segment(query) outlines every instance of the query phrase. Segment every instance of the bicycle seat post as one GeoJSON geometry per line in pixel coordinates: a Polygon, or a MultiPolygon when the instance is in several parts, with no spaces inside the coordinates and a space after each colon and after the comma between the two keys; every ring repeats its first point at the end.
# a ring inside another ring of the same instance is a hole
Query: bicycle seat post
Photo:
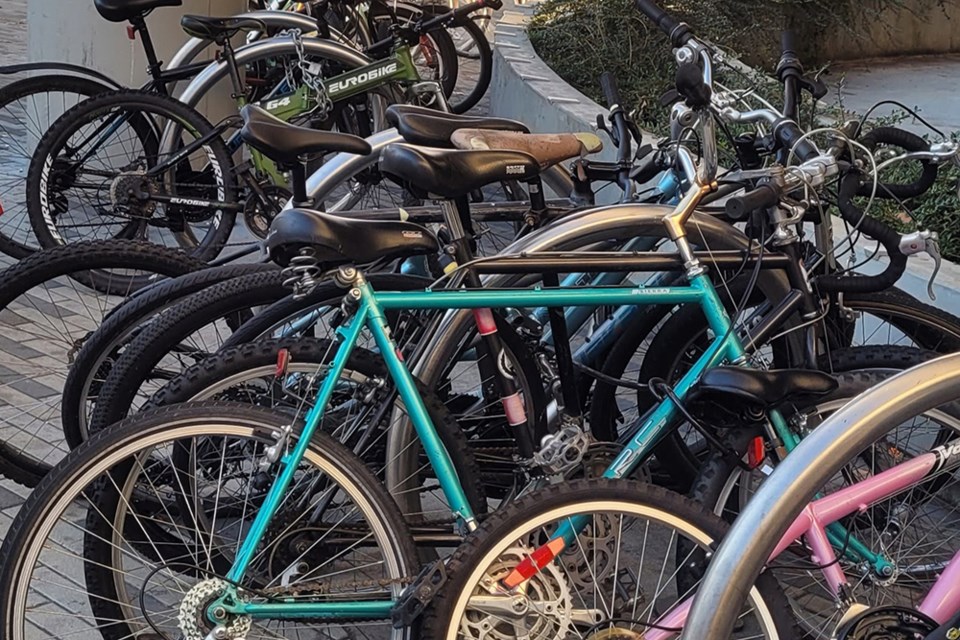
{"type": "Polygon", "coordinates": [[[229,37],[220,37],[215,40],[217,45],[221,47],[221,53],[227,65],[228,71],[231,81],[233,93],[232,98],[236,100],[244,96],[243,85],[241,80],[239,68],[237,64],[234,50],[229,37]]]}
{"type": "MultiPolygon", "coordinates": [[[[158,81],[162,78],[162,63],[158,58],[144,15],[138,15],[129,19],[133,33],[139,34],[147,63],[147,69],[149,74],[153,80],[158,81]]],[[[157,82],[157,87],[161,92],[166,93],[166,87],[163,83],[157,82]]]]}
{"type": "Polygon", "coordinates": [[[291,165],[291,185],[293,194],[292,203],[294,207],[310,207],[312,204],[306,192],[307,166],[307,161],[305,157],[301,157],[299,162],[291,165]]]}

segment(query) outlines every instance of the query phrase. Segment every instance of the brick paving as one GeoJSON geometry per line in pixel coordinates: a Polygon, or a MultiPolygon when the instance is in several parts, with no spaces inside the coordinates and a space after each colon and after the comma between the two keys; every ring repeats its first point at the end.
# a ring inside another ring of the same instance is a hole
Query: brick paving
{"type": "MultiPolygon", "coordinates": [[[[0,439],[28,449],[36,457],[55,463],[63,454],[60,409],[60,393],[68,370],[69,354],[75,342],[94,329],[109,309],[119,302],[120,298],[93,294],[71,280],[64,279],[37,288],[0,312],[0,439]]],[[[24,108],[11,118],[9,109],[0,118],[0,202],[5,207],[0,223],[8,235],[15,228],[20,230],[15,237],[25,242],[32,239],[20,196],[32,148],[42,133],[24,125],[24,108]]],[[[90,628],[81,617],[88,606],[77,598],[79,593],[60,592],[40,595],[31,604],[34,612],[49,612],[49,616],[33,618],[48,629],[34,629],[39,637],[81,635],[90,628]]],[[[0,66],[26,61],[26,0],[0,0],[0,66]]],[[[28,489],[0,478],[0,542],[6,534],[13,519],[28,495],[28,489]]],[[[48,564],[42,569],[60,575],[58,580],[62,586],[68,575],[79,575],[80,566],[72,567],[76,560],[67,554],[53,567],[48,564]]],[[[462,57],[461,84],[476,77],[477,62],[462,57]]],[[[67,549],[78,549],[77,529],[65,536],[55,535],[67,549]]],[[[489,101],[485,98],[472,112],[486,114],[489,101]]],[[[0,76],[0,88],[22,76],[0,76]]],[[[0,269],[13,264],[14,260],[0,254],[0,269]]]]}

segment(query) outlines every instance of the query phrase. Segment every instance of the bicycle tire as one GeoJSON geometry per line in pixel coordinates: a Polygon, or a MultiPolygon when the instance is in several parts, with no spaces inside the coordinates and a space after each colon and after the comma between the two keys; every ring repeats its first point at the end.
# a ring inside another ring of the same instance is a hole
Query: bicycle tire
{"type": "MultiPolygon", "coordinates": [[[[198,138],[210,134],[214,127],[198,112],[173,98],[143,91],[124,89],[110,92],[88,99],[65,113],[41,138],[29,169],[27,183],[27,203],[32,226],[40,244],[46,248],[68,243],[55,219],[59,216],[47,192],[52,186],[50,180],[67,183],[74,178],[62,168],[58,174],[53,174],[57,159],[74,134],[103,115],[121,112],[133,114],[129,117],[146,154],[146,158],[138,157],[137,162],[147,162],[149,167],[157,161],[160,152],[155,117],[161,117],[164,122],[175,123],[198,138]]],[[[236,217],[236,210],[220,209],[210,213],[203,212],[199,220],[210,221],[210,226],[200,239],[196,238],[188,223],[188,216],[197,214],[188,208],[193,205],[177,203],[182,229],[177,230],[169,213],[165,213],[158,224],[169,226],[173,237],[194,256],[207,261],[217,256],[231,234],[236,217]]],[[[214,136],[203,146],[218,201],[230,205],[237,205],[234,165],[222,137],[214,136]]],[[[121,222],[120,234],[137,234],[149,228],[157,203],[148,199],[134,204],[143,207],[147,216],[133,212],[128,222],[121,222]]],[[[120,170],[110,183],[109,203],[116,209],[118,199],[123,199],[121,174],[133,179],[138,173],[120,170]]],[[[150,195],[152,191],[166,189],[166,184],[152,179],[135,188],[150,195]]],[[[176,171],[180,173],[195,172],[189,164],[178,163],[176,171]]],[[[99,170],[99,175],[119,171],[111,167],[99,170]]],[[[134,198],[135,189],[130,182],[128,201],[134,198]]],[[[188,192],[185,199],[189,203],[193,194],[188,192]]]]}
{"type": "Polygon", "coordinates": [[[97,330],[86,339],[77,353],[64,383],[61,404],[61,419],[65,440],[72,449],[87,437],[88,402],[95,402],[100,384],[109,372],[112,361],[119,357],[120,349],[132,339],[143,323],[155,320],[157,315],[186,297],[207,287],[238,276],[275,269],[272,264],[246,263],[203,268],[156,285],[136,296],[129,298],[111,311],[97,330]]]}
{"type": "MultiPolygon", "coordinates": [[[[166,277],[175,277],[205,267],[203,263],[181,252],[146,243],[124,240],[107,240],[79,243],[36,252],[5,271],[0,282],[0,308],[10,317],[5,320],[14,328],[36,327],[37,336],[49,343],[55,338],[42,328],[40,319],[33,317],[33,324],[21,325],[15,318],[20,314],[14,303],[22,299],[30,303],[25,308],[32,313],[38,303],[30,301],[30,292],[50,282],[52,287],[60,278],[69,278],[82,284],[88,280],[87,271],[102,268],[136,269],[166,277]]],[[[46,459],[54,451],[48,451],[41,459],[4,441],[4,457],[8,461],[0,469],[0,473],[19,483],[29,487],[36,485],[52,466],[46,459]]],[[[72,345],[85,337],[87,331],[68,324],[55,323],[59,330],[72,333],[62,336],[64,341],[72,345]]],[[[51,416],[56,416],[60,406],[59,392],[48,401],[54,403],[49,410],[51,416]]],[[[117,287],[107,286],[112,295],[120,296],[128,291],[117,287]]],[[[43,313],[44,318],[57,311],[56,306],[43,313]]],[[[45,350],[47,359],[56,351],[47,346],[45,350]]],[[[16,431],[7,434],[7,439],[16,436],[21,427],[16,431]]],[[[65,359],[61,364],[66,368],[70,363],[65,359]]],[[[47,445],[56,448],[56,443],[48,441],[47,445]]],[[[68,348],[63,344],[63,349],[69,358],[68,348]]],[[[31,445],[29,441],[19,446],[25,447],[31,445]]],[[[15,380],[8,380],[6,384],[14,384],[15,380]]],[[[40,370],[43,377],[48,373],[44,370],[40,370]]],[[[94,323],[99,318],[91,318],[94,323]]]]}
{"type": "MultiPolygon", "coordinates": [[[[698,476],[689,494],[691,498],[729,521],[735,517],[745,496],[740,481],[743,471],[733,456],[714,453],[703,462],[698,476]]],[[[818,419],[822,419],[822,411],[829,412],[838,408],[846,401],[854,398],[897,372],[898,369],[872,368],[846,371],[838,375],[839,388],[824,398],[811,402],[809,407],[800,407],[798,413],[808,413],[813,410],[818,419]]],[[[808,621],[816,620],[820,607],[815,607],[812,618],[799,617],[806,634],[811,637],[831,637],[834,620],[828,617],[831,613],[839,617],[838,613],[823,609],[823,613],[828,614],[827,624],[814,629],[808,621]]],[[[938,354],[914,350],[913,358],[895,351],[888,360],[895,361],[899,360],[904,368],[935,358],[938,354]]],[[[734,451],[743,452],[756,434],[747,429],[727,436],[727,444],[734,451]]],[[[896,601],[898,592],[891,583],[891,590],[883,590],[881,599],[876,602],[864,602],[869,605],[917,606],[918,602],[896,601]]],[[[952,402],[938,410],[954,421],[955,436],[960,430],[960,406],[952,402]]],[[[901,451],[901,455],[908,455],[907,444],[897,437],[887,439],[884,447],[894,446],[901,451]]],[[[856,585],[859,602],[871,587],[871,581],[865,580],[856,585]]],[[[937,531],[938,536],[947,536],[946,527],[940,526],[937,531]]],[[[884,545],[885,553],[894,549],[896,545],[884,545]]],[[[776,576],[776,561],[768,568],[776,576]]],[[[891,559],[901,569],[908,569],[901,562],[891,559]]],[[[904,584],[913,582],[916,577],[907,577],[904,584]]],[[[905,521],[899,526],[906,528],[909,522],[905,521]]],[[[894,541],[901,534],[891,534],[894,541]]],[[[877,364],[868,360],[866,364],[877,364]]],[[[940,478],[946,482],[950,478],[940,478]]],[[[949,516],[942,516],[945,521],[949,516]]]]}
{"type": "MultiPolygon", "coordinates": [[[[476,80],[471,89],[462,97],[451,96],[449,103],[450,110],[454,113],[462,114],[473,108],[485,97],[492,79],[493,63],[492,48],[482,28],[471,17],[468,16],[457,21],[451,28],[463,29],[476,45],[476,57],[478,61],[478,67],[476,80]]],[[[458,80],[457,89],[463,91],[462,86],[458,80]]],[[[463,74],[461,69],[461,78],[463,74]]]]}
{"type": "MultiPolygon", "coordinates": [[[[34,547],[47,548],[46,537],[60,520],[65,505],[88,493],[87,489],[106,476],[101,470],[120,469],[133,452],[154,450],[173,439],[195,439],[215,437],[218,432],[225,437],[241,437],[267,441],[290,423],[288,417],[253,407],[223,403],[204,403],[163,408],[136,416],[112,429],[95,434],[40,484],[16,516],[0,550],[0,580],[3,596],[0,606],[0,628],[5,638],[24,640],[24,618],[15,614],[19,607],[18,598],[29,598],[31,589],[25,583],[36,570],[28,564],[34,547]]],[[[337,483],[339,494],[349,497],[370,528],[372,541],[384,549],[384,566],[394,597],[398,596],[401,580],[416,575],[419,565],[408,529],[389,496],[368,469],[347,450],[323,433],[317,433],[312,440],[306,460],[337,483]]],[[[78,584],[100,589],[99,597],[79,598],[81,608],[74,615],[81,620],[102,620],[100,631],[116,630],[118,621],[125,627],[131,622],[125,615],[111,615],[122,602],[101,595],[112,592],[124,575],[104,577],[99,569],[112,570],[113,555],[97,555],[97,564],[84,563],[80,576],[55,576],[53,580],[62,578],[72,593],[78,584]],[[105,607],[91,616],[88,612],[95,607],[105,607]]],[[[92,554],[109,541],[83,529],[83,552],[92,554]]],[[[86,526],[93,528],[92,521],[105,514],[88,510],[86,526]]],[[[408,638],[409,630],[393,632],[394,640],[408,638]]]]}
{"type": "MultiPolygon", "coordinates": [[[[541,532],[554,526],[546,523],[561,521],[573,514],[602,513],[607,510],[647,517],[653,522],[676,531],[683,531],[704,545],[714,546],[728,529],[723,522],[688,499],[659,487],[623,480],[593,479],[548,486],[497,510],[455,552],[446,566],[446,581],[424,616],[424,636],[440,640],[454,640],[466,623],[459,612],[463,599],[476,593],[478,580],[493,562],[503,562],[505,570],[513,566],[513,559],[499,560],[511,545],[521,545],[531,537],[530,532],[541,532]]],[[[751,596],[771,627],[769,636],[794,639],[797,630],[785,597],[776,583],[769,576],[760,575],[751,596]]],[[[582,594],[566,596],[585,608],[591,600],[582,594]]],[[[573,572],[564,567],[563,556],[553,561],[562,577],[573,572]]],[[[556,598],[558,604],[540,615],[548,616],[563,608],[563,600],[556,598]]],[[[646,530],[641,524],[633,529],[626,527],[616,537],[627,536],[636,529],[646,530]]],[[[634,637],[640,635],[633,629],[623,635],[612,632],[610,637],[634,637]]],[[[575,555],[588,544],[576,544],[570,552],[575,555]]],[[[668,589],[657,584],[653,594],[657,595],[668,589]]],[[[665,606],[655,609],[659,616],[669,609],[665,606]]],[[[571,590],[572,578],[567,578],[566,591],[571,590]]],[[[538,595],[532,588],[528,596],[537,599],[538,595]]],[[[625,615],[618,623],[629,622],[625,615]]],[[[592,548],[582,552],[593,555],[592,548]]],[[[593,626],[605,626],[602,620],[593,626]]],[[[613,602],[608,608],[618,610],[613,602]]],[[[655,599],[645,593],[646,600],[655,599]]],[[[648,564],[659,565],[657,560],[648,564]]]]}
{"type": "MultiPolygon", "coordinates": [[[[167,354],[175,351],[181,343],[193,334],[222,320],[226,320],[229,329],[239,325],[242,317],[253,307],[269,304],[286,295],[289,290],[283,283],[286,277],[278,270],[245,275],[218,283],[187,297],[139,335],[130,343],[111,369],[102,386],[88,426],[92,434],[127,416],[141,388],[154,375],[154,370],[167,354]]],[[[207,355],[217,351],[204,349],[207,355]]],[[[180,374],[181,369],[175,371],[173,375],[180,374]]]]}
{"type": "MultiPolygon", "coordinates": [[[[14,110],[17,104],[40,94],[73,94],[87,98],[114,88],[90,77],[60,74],[49,74],[19,79],[0,88],[0,111],[14,110]]],[[[26,202],[18,203],[11,197],[9,189],[2,189],[0,197],[4,210],[0,222],[0,252],[17,259],[24,258],[42,248],[35,237],[27,213],[26,202]]],[[[0,117],[0,131],[6,142],[3,165],[14,163],[13,157],[19,150],[21,157],[17,160],[23,164],[24,175],[34,153],[25,140],[23,145],[12,143],[24,129],[38,140],[60,114],[56,110],[56,100],[46,96],[44,102],[48,107],[42,116],[34,103],[33,114],[37,119],[16,132],[12,131],[12,123],[19,120],[12,114],[0,117]],[[54,103],[54,115],[50,118],[49,104],[54,103]]],[[[25,104],[19,107],[27,120],[31,115],[29,106],[25,104]]],[[[13,180],[14,188],[22,188],[22,180],[13,180]]],[[[65,96],[60,103],[64,111],[68,108],[65,96]]],[[[0,179],[0,184],[9,184],[7,180],[0,179]]]]}

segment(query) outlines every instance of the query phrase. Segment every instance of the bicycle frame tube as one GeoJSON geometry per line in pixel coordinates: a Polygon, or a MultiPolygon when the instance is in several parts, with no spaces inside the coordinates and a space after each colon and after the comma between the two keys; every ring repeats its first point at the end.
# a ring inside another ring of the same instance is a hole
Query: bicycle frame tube
{"type": "MultiPolygon", "coordinates": [[[[294,447],[282,459],[282,467],[247,535],[227,579],[237,584],[241,581],[272,518],[278,509],[309,444],[363,328],[372,334],[414,425],[448,502],[467,528],[474,528],[476,523],[454,467],[430,419],[414,381],[391,337],[384,312],[391,309],[427,309],[529,307],[551,307],[582,304],[593,306],[634,304],[639,305],[701,303],[712,329],[720,336],[710,351],[695,366],[696,375],[689,373],[676,391],[683,396],[704,368],[723,359],[738,360],[744,353],[733,332],[728,331],[730,325],[726,312],[709,279],[702,275],[693,278],[689,286],[667,287],[647,287],[641,286],[574,289],[550,288],[491,290],[451,290],[377,293],[363,280],[355,286],[359,294],[358,309],[348,325],[337,330],[342,342],[318,394],[317,401],[305,417],[305,425],[294,447]]],[[[320,603],[285,603],[251,604],[227,598],[220,603],[231,613],[259,618],[305,618],[386,617],[392,606],[392,601],[320,603]]],[[[631,445],[638,450],[654,441],[635,438],[631,445]]],[[[661,408],[669,418],[676,409],[666,401],[661,408]]],[[[656,428],[665,429],[665,420],[656,428]]]]}
{"type": "MultiPolygon", "coordinates": [[[[941,472],[960,466],[960,439],[959,439],[808,504],[790,526],[768,560],[773,560],[804,535],[812,551],[811,558],[819,566],[835,597],[848,582],[835,554],[826,529],[843,518],[866,510],[868,506],[895,495],[941,472]]],[[[917,609],[942,625],[960,610],[960,551],[957,551],[917,609]]],[[[658,626],[670,628],[683,627],[690,613],[692,600],[686,599],[657,621],[658,626]]],[[[674,635],[669,633],[652,629],[646,636],[649,640],[660,640],[674,635]]]]}

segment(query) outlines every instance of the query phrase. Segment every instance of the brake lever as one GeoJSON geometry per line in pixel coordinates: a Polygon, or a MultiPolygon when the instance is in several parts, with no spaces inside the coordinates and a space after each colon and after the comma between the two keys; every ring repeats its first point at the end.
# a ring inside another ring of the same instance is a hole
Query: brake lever
{"type": "Polygon", "coordinates": [[[927,292],[931,300],[936,300],[936,297],[933,286],[936,278],[941,267],[942,260],[937,233],[929,230],[924,230],[902,235],[899,247],[901,252],[906,256],[922,253],[927,253],[935,262],[935,267],[928,283],[927,292]]]}

